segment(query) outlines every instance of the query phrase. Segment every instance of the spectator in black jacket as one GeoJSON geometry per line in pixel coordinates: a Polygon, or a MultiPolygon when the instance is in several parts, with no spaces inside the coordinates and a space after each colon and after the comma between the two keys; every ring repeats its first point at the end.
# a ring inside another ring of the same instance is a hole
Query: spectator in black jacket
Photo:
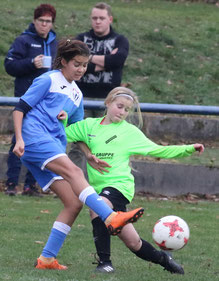
{"type": "Polygon", "coordinates": [[[123,67],[129,51],[129,43],[126,37],[115,32],[112,27],[113,18],[111,8],[108,4],[101,2],[93,6],[91,13],[91,20],[92,30],[80,34],[76,37],[87,44],[91,52],[90,61],[88,68],[84,76],[77,83],[85,98],[87,97],[92,98],[100,98],[104,99],[111,90],[121,84],[123,67]]]}
{"type": "MultiPolygon", "coordinates": [[[[7,73],[15,78],[14,85],[14,96],[19,97],[23,95],[32,83],[34,79],[45,72],[51,70],[53,58],[55,58],[57,46],[56,35],[52,29],[56,16],[56,10],[51,4],[42,4],[34,10],[34,17],[33,21],[25,31],[19,36],[15,40],[11,46],[5,59],[4,65],[7,73]]],[[[16,188],[18,181],[21,168],[21,163],[19,158],[12,152],[15,144],[15,138],[13,135],[12,144],[9,151],[6,187],[7,187],[5,193],[9,195],[15,195],[17,191],[16,188]]],[[[23,195],[40,196],[37,188],[35,179],[29,171],[27,171],[24,186],[23,195]]]]}

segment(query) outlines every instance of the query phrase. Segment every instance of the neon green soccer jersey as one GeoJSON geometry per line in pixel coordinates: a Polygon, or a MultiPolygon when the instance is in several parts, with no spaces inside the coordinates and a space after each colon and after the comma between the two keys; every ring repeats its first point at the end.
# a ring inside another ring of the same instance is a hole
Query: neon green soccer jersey
{"type": "Polygon", "coordinates": [[[129,159],[131,155],[135,155],[137,154],[146,156],[146,155],[163,158],[185,157],[191,155],[195,150],[194,145],[166,146],[160,146],[150,140],[135,126],[125,121],[118,123],[113,123],[106,125],[102,125],[100,124],[103,118],[88,118],[73,124],[72,124],[66,128],[67,142],[74,142],[81,141],[87,144],[93,154],[100,159],[105,161],[113,167],[109,168],[109,173],[100,174],[97,170],[93,169],[88,163],[87,167],[89,182],[95,189],[97,193],[101,192],[104,187],[113,187],[120,191],[130,202],[133,198],[135,189],[134,186],[134,178],[131,172],[131,168],[129,164],[129,159]]]}

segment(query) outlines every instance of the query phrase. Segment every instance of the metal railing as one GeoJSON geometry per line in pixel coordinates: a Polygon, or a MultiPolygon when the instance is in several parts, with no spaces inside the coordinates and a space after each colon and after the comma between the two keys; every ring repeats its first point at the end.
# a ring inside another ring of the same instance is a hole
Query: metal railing
{"type": "MultiPolygon", "coordinates": [[[[219,106],[211,106],[189,105],[184,105],[170,104],[148,103],[140,103],[140,107],[142,112],[164,113],[186,114],[207,115],[219,115],[219,106]]],[[[84,99],[84,108],[88,110],[102,110],[105,108],[104,103],[103,101],[93,100],[88,100],[84,99]]],[[[20,98],[12,97],[0,97],[0,106],[14,106],[18,103],[19,99],[20,98]]]]}

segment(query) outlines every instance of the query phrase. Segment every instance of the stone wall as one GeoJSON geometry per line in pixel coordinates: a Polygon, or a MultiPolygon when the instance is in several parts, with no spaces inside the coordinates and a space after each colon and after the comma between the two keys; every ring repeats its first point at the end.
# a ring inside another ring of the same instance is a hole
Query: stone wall
{"type": "MultiPolygon", "coordinates": [[[[155,141],[162,142],[173,143],[177,143],[181,142],[188,143],[199,142],[206,143],[218,143],[219,139],[219,117],[193,115],[193,116],[173,114],[167,114],[143,113],[144,127],[143,125],[142,131],[150,138],[155,141]]],[[[12,134],[13,130],[12,113],[13,107],[0,107],[0,134],[12,134]]]]}

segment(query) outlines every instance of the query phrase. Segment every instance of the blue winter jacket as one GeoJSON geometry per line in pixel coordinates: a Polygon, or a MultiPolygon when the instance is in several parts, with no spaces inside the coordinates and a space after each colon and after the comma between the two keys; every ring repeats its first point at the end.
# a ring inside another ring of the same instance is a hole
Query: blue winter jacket
{"type": "Polygon", "coordinates": [[[31,23],[28,28],[18,37],[14,41],[9,50],[4,63],[5,69],[8,74],[15,77],[14,85],[15,84],[14,90],[14,94],[17,98],[23,95],[32,83],[35,78],[48,71],[52,69],[45,68],[37,69],[34,65],[33,60],[37,55],[43,54],[48,56],[52,56],[52,60],[54,60],[56,54],[57,46],[56,36],[55,32],[51,30],[48,35],[46,39],[39,36],[36,31],[33,23],[31,23]]]}

